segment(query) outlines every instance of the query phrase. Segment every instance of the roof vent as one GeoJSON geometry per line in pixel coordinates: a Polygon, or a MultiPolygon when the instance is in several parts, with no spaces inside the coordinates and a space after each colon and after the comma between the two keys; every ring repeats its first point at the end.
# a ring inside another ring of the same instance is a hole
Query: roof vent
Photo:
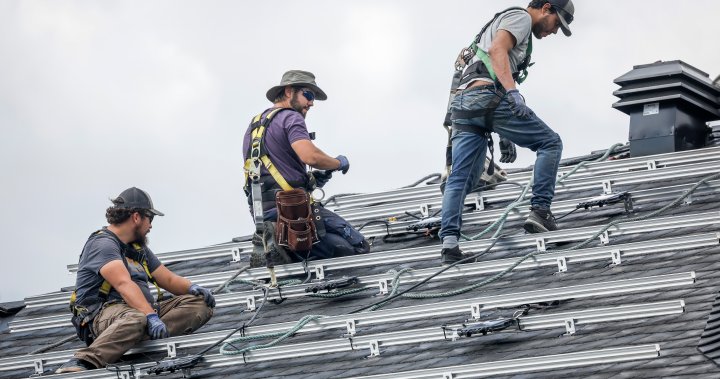
{"type": "Polygon", "coordinates": [[[714,84],[709,75],[686,63],[678,60],[665,62],[659,61],[651,64],[634,66],[632,70],[613,81],[622,87],[612,93],[621,99],[612,106],[630,116],[629,140],[631,157],[641,156],[700,148],[705,146],[708,133],[706,122],[720,119],[720,87],[714,84]]]}

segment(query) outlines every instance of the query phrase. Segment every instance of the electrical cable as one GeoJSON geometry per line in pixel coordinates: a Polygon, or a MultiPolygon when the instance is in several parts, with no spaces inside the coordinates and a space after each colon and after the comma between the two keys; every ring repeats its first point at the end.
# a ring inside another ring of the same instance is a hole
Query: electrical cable
{"type": "Polygon", "coordinates": [[[434,173],[428,175],[417,181],[412,184],[402,187],[400,188],[410,188],[415,187],[420,184],[433,178],[441,179],[441,174],[439,173],[434,173]]]}

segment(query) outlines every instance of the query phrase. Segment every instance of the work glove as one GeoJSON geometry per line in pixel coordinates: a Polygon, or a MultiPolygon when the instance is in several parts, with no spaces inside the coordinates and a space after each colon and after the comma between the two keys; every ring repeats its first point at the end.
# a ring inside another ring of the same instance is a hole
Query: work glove
{"type": "Polygon", "coordinates": [[[337,170],[343,172],[341,173],[345,174],[348,172],[350,165],[348,160],[345,156],[341,155],[338,155],[338,156],[334,158],[340,161],[340,165],[337,170]]]}
{"type": "Polygon", "coordinates": [[[501,153],[500,162],[503,163],[512,163],[517,159],[516,147],[514,143],[504,137],[500,137],[499,141],[499,145],[501,153]]]}
{"type": "Polygon", "coordinates": [[[313,170],[311,173],[315,180],[316,186],[316,187],[321,188],[332,178],[332,171],[328,170],[313,170]]]}
{"type": "Polygon", "coordinates": [[[147,330],[148,334],[152,340],[164,338],[168,338],[168,333],[165,325],[156,313],[151,313],[146,316],[147,320],[147,330]]]}
{"type": "Polygon", "coordinates": [[[196,296],[203,296],[205,302],[209,307],[214,308],[216,304],[215,298],[214,297],[210,290],[207,289],[196,284],[192,284],[189,289],[189,293],[196,296]]]}
{"type": "Polygon", "coordinates": [[[511,110],[515,116],[526,119],[530,117],[533,111],[526,105],[523,97],[517,89],[513,89],[508,91],[507,90],[507,95],[511,110]]]}

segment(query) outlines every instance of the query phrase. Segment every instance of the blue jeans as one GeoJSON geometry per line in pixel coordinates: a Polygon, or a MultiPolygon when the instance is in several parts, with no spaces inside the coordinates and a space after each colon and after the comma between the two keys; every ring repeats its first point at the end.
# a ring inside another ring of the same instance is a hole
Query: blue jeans
{"type": "MultiPolygon", "coordinates": [[[[503,97],[493,115],[493,131],[503,137],[522,147],[528,148],[537,153],[531,203],[535,207],[550,208],[555,189],[555,182],[562,151],[562,142],[558,134],[551,129],[538,117],[533,113],[527,120],[516,117],[512,112],[507,98],[503,97]]],[[[484,165],[487,147],[487,139],[479,134],[453,129],[452,142],[452,169],[446,184],[442,204],[442,216],[440,237],[451,236],[459,236],[462,224],[462,213],[465,197],[478,184],[484,165]]],[[[500,96],[493,91],[480,87],[464,91],[456,96],[451,103],[451,110],[482,110],[496,97],[500,96]]],[[[485,117],[478,117],[470,119],[453,119],[453,124],[485,126],[485,117]]]]}

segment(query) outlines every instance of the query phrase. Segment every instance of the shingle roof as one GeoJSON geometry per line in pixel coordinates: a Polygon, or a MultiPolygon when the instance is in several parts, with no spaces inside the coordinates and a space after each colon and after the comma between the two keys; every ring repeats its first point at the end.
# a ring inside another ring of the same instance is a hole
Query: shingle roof
{"type": "MultiPolygon", "coordinates": [[[[454,378],[493,375],[512,378],[590,377],[594,378],[720,377],[720,369],[697,349],[720,289],[720,260],[720,178],[707,181],[686,198],[660,214],[653,214],[720,168],[720,148],[713,148],[587,164],[559,185],[553,209],[557,217],[569,212],[578,204],[608,191],[628,191],[633,199],[631,215],[622,203],[578,210],[559,221],[560,231],[536,235],[524,235],[520,226],[527,213],[526,206],[511,211],[502,231],[510,234],[500,240],[476,262],[453,267],[410,293],[447,292],[493,277],[528,255],[546,249],[491,283],[450,297],[400,298],[373,312],[348,313],[388,297],[380,292],[406,289],[439,269],[439,240],[418,234],[384,238],[386,226],[369,223],[362,231],[374,239],[372,252],[368,255],[309,262],[311,276],[333,279],[356,275],[363,291],[331,299],[312,297],[304,290],[309,284],[293,284],[269,291],[268,300],[286,299],[278,304],[268,301],[245,336],[255,336],[286,331],[305,315],[323,315],[277,346],[224,357],[214,348],[192,372],[207,378],[233,376],[248,378],[337,378],[379,375],[390,378],[454,378]],[[531,305],[528,315],[519,317],[520,330],[512,327],[501,332],[452,338],[455,329],[465,324],[511,316],[531,305]],[[597,233],[609,222],[617,223],[604,233],[597,233]],[[567,249],[589,239],[588,245],[572,250],[567,249]]],[[[38,371],[48,374],[82,345],[77,339],[47,351],[28,354],[72,334],[66,303],[69,292],[58,292],[25,299],[25,306],[8,325],[10,330],[0,335],[0,377],[27,377],[38,371]]],[[[180,356],[198,352],[253,316],[247,305],[261,306],[264,292],[237,281],[228,287],[230,292],[217,294],[218,307],[212,320],[194,335],[140,343],[124,361],[139,366],[166,357],[169,343],[180,356]]],[[[398,218],[388,228],[395,235],[417,220],[404,212],[432,214],[439,209],[439,190],[436,184],[380,193],[341,197],[327,205],[359,226],[371,220],[398,218]]],[[[174,271],[208,287],[218,287],[247,263],[250,243],[245,241],[159,255],[174,271]]],[[[472,236],[489,226],[520,193],[521,188],[504,184],[471,200],[475,208],[464,215],[464,232],[472,236]]],[[[304,267],[297,263],[276,269],[280,279],[305,279],[304,267]]],[[[491,234],[461,245],[465,251],[480,252],[492,244],[491,234]]],[[[245,280],[268,280],[267,270],[261,268],[244,271],[237,278],[245,280]]],[[[511,172],[508,179],[524,185],[530,176],[530,168],[511,172]]],[[[88,373],[54,377],[116,377],[115,373],[99,370],[88,373]]],[[[272,337],[256,341],[235,343],[238,348],[270,342],[272,337]]],[[[574,166],[565,166],[560,172],[568,173],[574,166]]]]}

